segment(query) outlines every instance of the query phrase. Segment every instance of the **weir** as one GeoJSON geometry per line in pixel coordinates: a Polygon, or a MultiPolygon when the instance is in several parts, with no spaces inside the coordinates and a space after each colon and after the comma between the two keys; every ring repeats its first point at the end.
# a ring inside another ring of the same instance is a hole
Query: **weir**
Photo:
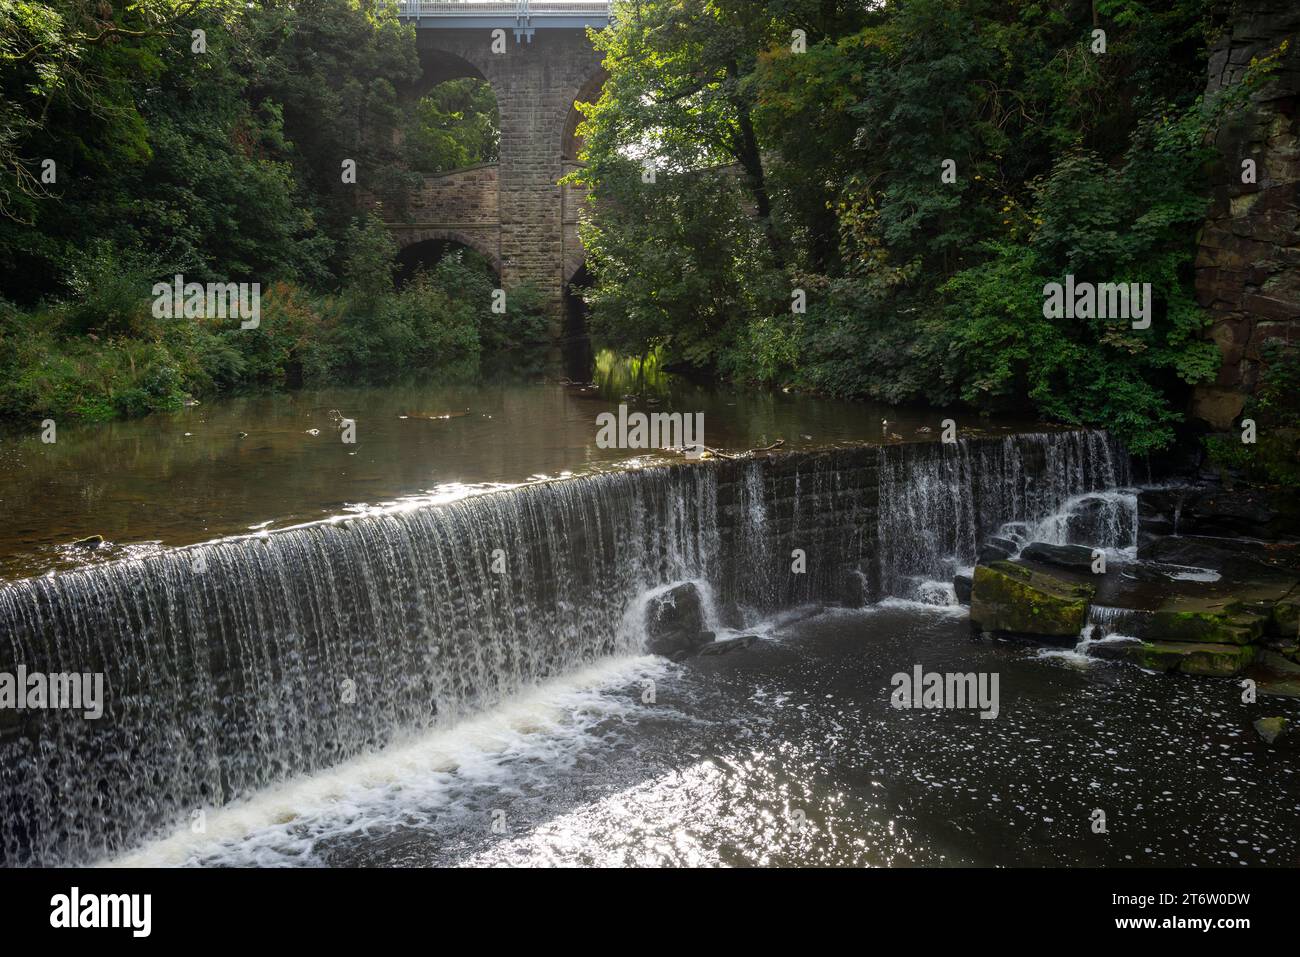
{"type": "Polygon", "coordinates": [[[484,708],[532,682],[642,645],[643,625],[636,613],[648,591],[676,581],[695,580],[710,590],[719,626],[739,627],[771,611],[810,602],[858,605],[891,596],[914,597],[973,561],[980,541],[1008,523],[1037,523],[1079,496],[1128,483],[1128,457],[1102,432],[1073,431],[878,447],[857,447],[659,466],[583,476],[166,552],[0,585],[0,671],[104,673],[104,715],[96,721],[63,711],[0,711],[0,866],[91,863],[186,822],[199,809],[229,804],[288,777],[317,770],[484,708]],[[807,573],[792,572],[792,550],[805,550],[807,573]]]}

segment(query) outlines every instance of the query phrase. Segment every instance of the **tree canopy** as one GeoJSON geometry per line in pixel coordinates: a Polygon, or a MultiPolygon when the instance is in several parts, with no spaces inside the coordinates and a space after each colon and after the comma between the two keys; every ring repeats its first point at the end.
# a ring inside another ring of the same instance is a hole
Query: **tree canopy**
{"type": "Polygon", "coordinates": [[[893,401],[968,402],[982,408],[1026,407],[1061,421],[1110,427],[1139,451],[1168,443],[1187,388],[1214,375],[1218,354],[1199,334],[1207,321],[1191,295],[1194,236],[1208,207],[1204,144],[1215,113],[1203,100],[1208,49],[1229,12],[1221,0],[1096,0],[898,0],[868,5],[846,0],[622,0],[612,29],[595,36],[610,75],[601,97],[584,111],[585,165],[573,178],[590,189],[596,206],[583,234],[596,284],[587,294],[595,332],[630,353],[662,348],[669,360],[741,379],[893,401]],[[1148,331],[1116,319],[1046,319],[1042,288],[1068,274],[1083,282],[1151,282],[1157,311],[1148,331]],[[791,308],[801,290],[807,309],[791,308]]]}

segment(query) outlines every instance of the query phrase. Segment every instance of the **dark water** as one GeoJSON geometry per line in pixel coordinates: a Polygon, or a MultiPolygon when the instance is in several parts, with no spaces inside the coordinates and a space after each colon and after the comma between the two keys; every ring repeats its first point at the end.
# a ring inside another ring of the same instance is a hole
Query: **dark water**
{"type": "MultiPolygon", "coordinates": [[[[596,417],[624,403],[646,412],[704,412],[706,444],[722,450],[750,449],[784,439],[786,448],[808,448],[848,441],[880,441],[892,433],[912,441],[937,439],[943,411],[909,410],[775,393],[701,388],[659,374],[648,381],[610,373],[598,387],[507,380],[488,385],[415,385],[319,390],[231,399],[132,421],[103,424],[59,423],[57,443],[41,443],[39,424],[0,435],[0,578],[17,578],[98,561],[147,554],[161,545],[183,545],[263,528],[276,528],[405,500],[455,496],[486,487],[612,467],[633,458],[655,458],[643,451],[596,447],[596,417]],[[356,421],[356,445],[343,444],[330,416],[332,409],[356,421]],[[96,551],[69,547],[71,541],[100,534],[108,544],[96,551]]],[[[964,434],[1003,434],[1031,423],[954,414],[964,434]]]]}
{"type": "Polygon", "coordinates": [[[438,733],[262,797],[241,813],[212,817],[207,838],[181,833],[124,860],[131,863],[395,866],[498,865],[1250,866],[1300,864],[1300,749],[1264,746],[1249,723],[1265,713],[1300,717],[1295,701],[1242,706],[1235,681],[1168,678],[1119,665],[1009,643],[973,641],[960,609],[887,603],[859,611],[794,612],[766,624],[764,640],[746,651],[671,666],[660,659],[625,659],[545,687],[457,732],[438,733]],[[890,708],[891,675],[918,664],[935,671],[988,672],[1000,675],[1000,715],[988,721],[969,711],[890,708]],[[1097,809],[1106,814],[1107,834],[1092,832],[1097,809]],[[654,682],[654,702],[644,702],[648,682],[654,682]]]}

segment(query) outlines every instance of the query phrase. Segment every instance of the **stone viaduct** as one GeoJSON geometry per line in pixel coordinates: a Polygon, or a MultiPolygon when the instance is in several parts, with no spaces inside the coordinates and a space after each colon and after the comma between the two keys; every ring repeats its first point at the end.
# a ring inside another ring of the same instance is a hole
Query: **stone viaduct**
{"type": "Polygon", "coordinates": [[[557,183],[577,165],[579,115],[574,103],[596,99],[604,79],[599,56],[586,37],[585,27],[603,27],[609,20],[609,3],[584,0],[498,0],[489,3],[464,0],[410,0],[399,5],[400,16],[417,26],[417,42],[423,71],[422,86],[410,92],[417,98],[442,81],[474,76],[489,82],[497,97],[501,136],[498,163],[481,165],[426,178],[421,193],[410,201],[406,221],[389,223],[403,249],[428,240],[457,242],[481,252],[493,263],[505,288],[529,281],[541,288],[549,300],[553,328],[558,335],[565,288],[582,266],[585,257],[577,236],[578,215],[585,199],[581,191],[557,183]]]}

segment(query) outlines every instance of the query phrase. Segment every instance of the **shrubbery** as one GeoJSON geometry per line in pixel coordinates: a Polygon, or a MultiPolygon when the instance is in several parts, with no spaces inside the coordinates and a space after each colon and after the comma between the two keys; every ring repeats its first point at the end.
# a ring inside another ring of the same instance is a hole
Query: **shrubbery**
{"type": "Polygon", "coordinates": [[[449,254],[431,269],[420,271],[401,289],[393,288],[390,241],[382,225],[373,222],[355,231],[356,244],[347,272],[351,284],[335,295],[317,295],[292,282],[275,282],[262,290],[259,327],[241,330],[238,320],[154,318],[151,298],[139,295],[154,282],[131,255],[116,264],[111,252],[101,248],[90,262],[81,297],[25,311],[0,300],[0,417],[72,415],[92,419],[128,417],[178,409],[187,398],[298,384],[376,381],[429,372],[464,374],[477,368],[480,358],[518,345],[531,347],[544,338],[546,325],[538,292],[527,285],[511,291],[504,316],[490,311],[495,280],[484,263],[464,254],[449,254]]]}

